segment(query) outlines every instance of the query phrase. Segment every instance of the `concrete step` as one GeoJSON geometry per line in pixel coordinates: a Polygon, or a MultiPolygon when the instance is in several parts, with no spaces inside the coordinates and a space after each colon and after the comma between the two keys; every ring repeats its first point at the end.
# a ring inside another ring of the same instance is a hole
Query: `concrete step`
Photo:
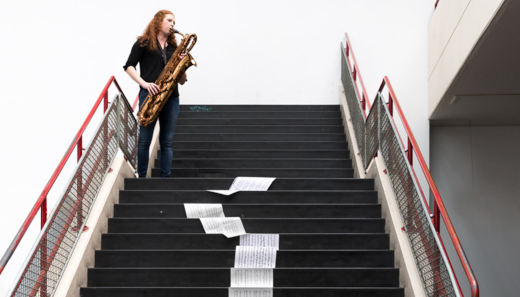
{"type": "Polygon", "coordinates": [[[282,190],[271,190],[263,192],[240,192],[236,193],[231,196],[224,196],[206,191],[194,190],[122,190],[119,194],[120,203],[225,203],[231,203],[239,201],[241,203],[366,203],[377,203],[377,192],[370,190],[325,190],[321,191],[313,190],[296,190],[292,191],[282,190]]]}
{"type": "Polygon", "coordinates": [[[179,114],[179,118],[249,118],[341,118],[341,115],[339,109],[334,111],[280,111],[276,110],[268,111],[207,111],[203,112],[195,111],[181,111],[179,114]]]}
{"type": "Polygon", "coordinates": [[[289,141],[284,139],[275,141],[266,140],[258,141],[182,141],[176,138],[173,144],[174,150],[180,149],[187,150],[189,149],[198,150],[208,149],[221,150],[237,149],[242,150],[259,150],[257,149],[266,150],[275,150],[279,149],[288,150],[304,150],[323,149],[327,150],[340,149],[347,149],[348,146],[344,138],[336,141],[322,141],[318,140],[314,141],[289,141]]]}
{"type": "MultiPolygon", "coordinates": [[[[172,168],[294,168],[352,168],[352,161],[346,157],[335,159],[324,159],[294,158],[289,159],[287,158],[224,158],[214,158],[210,159],[206,158],[178,158],[174,157],[172,164],[172,168]]],[[[160,161],[156,159],[153,165],[157,168],[160,167],[160,161]]]]}
{"type": "MultiPolygon", "coordinates": [[[[197,190],[220,189],[229,189],[234,179],[232,178],[151,178],[149,179],[125,179],[125,189],[132,190],[197,190]]],[[[338,178],[277,178],[271,185],[269,190],[359,190],[373,190],[374,186],[374,179],[338,178]]]]}
{"type": "Polygon", "coordinates": [[[245,117],[241,118],[184,118],[178,119],[177,124],[180,125],[199,125],[197,124],[206,125],[279,125],[283,126],[288,125],[342,125],[342,119],[337,117],[329,118],[250,118],[245,117]]]}
{"type": "Polygon", "coordinates": [[[176,125],[176,133],[343,133],[344,129],[342,125],[268,125],[208,125],[202,122],[197,125],[176,125]]]}
{"type": "MultiPolygon", "coordinates": [[[[181,233],[110,233],[102,235],[101,249],[105,250],[114,249],[138,250],[159,249],[233,249],[240,243],[238,237],[232,238],[227,238],[221,234],[181,233]]],[[[298,234],[280,233],[279,242],[279,246],[280,250],[342,250],[346,249],[367,250],[381,250],[389,248],[389,235],[384,233],[304,233],[298,234]]]]}
{"type": "MultiPolygon", "coordinates": [[[[230,149],[226,150],[220,149],[174,149],[174,154],[175,158],[255,158],[315,158],[319,159],[330,158],[336,159],[341,158],[349,158],[350,156],[347,148],[328,150],[309,149],[305,150],[301,149],[297,150],[253,149],[249,150],[243,149],[230,149]]],[[[160,151],[158,151],[158,155],[160,158],[160,151]]]]}
{"type": "Polygon", "coordinates": [[[341,141],[345,140],[345,135],[342,133],[182,133],[175,133],[174,142],[179,141],[196,141],[217,142],[228,141],[260,141],[341,141]]]}
{"type": "MultiPolygon", "coordinates": [[[[197,267],[201,268],[208,267],[220,267],[225,268],[234,267],[235,259],[235,249],[230,249],[226,250],[100,250],[96,251],[95,259],[96,267],[100,268],[105,267],[147,267],[151,268],[164,267],[184,267],[188,268],[197,267]]],[[[393,267],[394,263],[394,256],[393,251],[387,250],[285,250],[277,252],[276,259],[276,268],[297,267],[335,268],[344,267],[393,267]]]]}
{"type": "MultiPolygon", "coordinates": [[[[222,206],[226,217],[259,218],[377,218],[381,217],[381,207],[377,204],[319,204],[315,203],[303,204],[269,204],[265,203],[259,204],[249,204],[227,203],[222,206]]],[[[180,218],[186,218],[184,204],[179,203],[177,204],[120,204],[115,205],[114,212],[114,217],[180,218]]]]}
{"type": "MultiPolygon", "coordinates": [[[[89,288],[81,288],[81,297],[169,297],[173,296],[194,297],[208,296],[215,297],[228,297],[228,287],[208,287],[204,288],[196,287],[185,287],[181,288],[171,287],[166,287],[162,288],[156,287],[134,287],[130,288],[118,287],[93,287],[89,288]]],[[[404,288],[388,287],[349,287],[295,288],[296,287],[280,288],[273,288],[273,297],[404,297],[404,288]]]]}
{"type": "Polygon", "coordinates": [[[213,112],[232,111],[297,111],[339,111],[339,105],[334,105],[180,105],[180,111],[206,112],[213,111],[213,112]]]}
{"type": "MultiPolygon", "coordinates": [[[[243,218],[242,222],[247,233],[321,233],[325,232],[330,233],[383,233],[385,223],[383,219],[377,218],[357,219],[319,218],[270,218],[266,219],[262,218],[243,218]]],[[[202,225],[199,219],[167,218],[109,218],[108,223],[108,233],[204,233],[202,225]]]]}
{"type": "MultiPolygon", "coordinates": [[[[88,272],[88,286],[102,287],[107,286],[112,287],[116,286],[149,287],[165,286],[170,287],[185,287],[189,286],[204,287],[212,287],[216,286],[223,287],[230,287],[230,268],[91,268],[88,272]]],[[[273,268],[274,287],[342,287],[349,286],[368,287],[379,286],[384,287],[399,286],[398,270],[393,268],[273,268]]]]}
{"type": "MultiPolygon", "coordinates": [[[[280,178],[284,177],[305,178],[310,178],[314,177],[323,178],[352,178],[354,174],[354,170],[351,168],[300,168],[296,169],[290,168],[173,168],[172,170],[171,177],[231,177],[233,178],[237,176],[275,176],[280,178]]],[[[152,168],[151,177],[160,177],[160,168],[152,168]]]]}

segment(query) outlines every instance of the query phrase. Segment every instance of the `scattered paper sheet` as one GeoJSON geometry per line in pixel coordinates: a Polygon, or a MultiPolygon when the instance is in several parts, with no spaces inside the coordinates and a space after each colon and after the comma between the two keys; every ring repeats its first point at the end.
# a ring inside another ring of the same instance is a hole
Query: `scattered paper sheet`
{"type": "Polygon", "coordinates": [[[212,203],[185,203],[184,205],[187,218],[200,218],[221,217],[225,217],[223,210],[222,204],[212,203]]]}
{"type": "Polygon", "coordinates": [[[272,177],[236,177],[228,190],[207,190],[207,191],[219,194],[228,196],[233,194],[239,191],[267,191],[272,183],[276,178],[272,177]]]}
{"type": "Polygon", "coordinates": [[[276,268],[276,263],[277,249],[270,247],[244,246],[237,246],[235,253],[235,261],[234,268],[276,268]]]}
{"type": "Polygon", "coordinates": [[[267,191],[272,183],[276,178],[272,177],[236,177],[233,182],[229,190],[248,191],[267,191]]]}
{"type": "Polygon", "coordinates": [[[231,268],[231,287],[250,288],[273,288],[273,269],[269,269],[261,268],[257,269],[231,268]]]}
{"type": "Polygon", "coordinates": [[[240,245],[243,246],[249,246],[270,247],[275,248],[277,251],[279,248],[279,234],[246,234],[240,236],[240,245]]]}
{"type": "Polygon", "coordinates": [[[229,288],[228,295],[230,297],[273,297],[273,289],[271,288],[229,288]]]}
{"type": "Polygon", "coordinates": [[[211,234],[224,234],[227,238],[234,237],[246,234],[245,230],[240,217],[220,217],[216,218],[199,218],[206,233],[211,234]]]}
{"type": "Polygon", "coordinates": [[[211,192],[227,196],[229,196],[239,191],[237,190],[208,190],[206,191],[211,192]]]}

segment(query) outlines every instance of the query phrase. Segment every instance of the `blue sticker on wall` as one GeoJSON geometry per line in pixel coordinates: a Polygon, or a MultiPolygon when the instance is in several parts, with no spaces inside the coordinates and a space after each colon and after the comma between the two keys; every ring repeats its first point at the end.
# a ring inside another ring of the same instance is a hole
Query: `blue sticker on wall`
{"type": "Polygon", "coordinates": [[[212,107],[206,106],[191,106],[189,107],[190,111],[201,112],[208,112],[212,110],[212,107]]]}

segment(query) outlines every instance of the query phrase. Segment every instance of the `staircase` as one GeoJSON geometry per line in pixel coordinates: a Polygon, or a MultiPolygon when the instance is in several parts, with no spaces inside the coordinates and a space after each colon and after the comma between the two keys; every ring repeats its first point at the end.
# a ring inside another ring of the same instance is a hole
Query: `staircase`
{"type": "MultiPolygon", "coordinates": [[[[172,178],[127,179],[114,213],[114,218],[109,219],[108,233],[102,235],[102,249],[96,252],[95,267],[88,270],[88,287],[82,288],[80,293],[82,297],[200,296],[227,297],[230,284],[230,267],[234,266],[235,247],[240,244],[238,238],[227,239],[223,235],[205,234],[199,219],[186,219],[183,203],[222,203],[226,217],[236,216],[241,217],[247,233],[280,233],[280,244],[274,274],[273,296],[278,297],[334,297],[338,296],[379,297],[405,296],[399,285],[399,271],[394,266],[394,253],[389,248],[389,238],[377,199],[373,180],[352,178],[353,172],[338,105],[308,106],[260,106],[181,106],[175,139],[172,178]],[[277,177],[268,192],[240,192],[228,197],[206,192],[205,189],[227,189],[236,176],[277,177]]],[[[154,168],[151,175],[158,176],[158,169],[154,168]]]]}

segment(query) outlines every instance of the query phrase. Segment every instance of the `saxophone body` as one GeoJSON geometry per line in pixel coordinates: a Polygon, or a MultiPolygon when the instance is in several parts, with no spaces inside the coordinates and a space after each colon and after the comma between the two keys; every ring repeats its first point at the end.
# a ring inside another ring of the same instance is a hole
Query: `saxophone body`
{"type": "Polygon", "coordinates": [[[160,74],[155,83],[159,88],[159,92],[154,95],[149,94],[143,103],[137,115],[138,121],[142,126],[147,126],[155,122],[165,104],[173,92],[176,85],[180,80],[188,68],[197,64],[189,52],[190,52],[197,40],[196,34],[187,34],[185,35],[176,30],[172,34],[177,33],[183,36],[183,38],[160,74]]]}

